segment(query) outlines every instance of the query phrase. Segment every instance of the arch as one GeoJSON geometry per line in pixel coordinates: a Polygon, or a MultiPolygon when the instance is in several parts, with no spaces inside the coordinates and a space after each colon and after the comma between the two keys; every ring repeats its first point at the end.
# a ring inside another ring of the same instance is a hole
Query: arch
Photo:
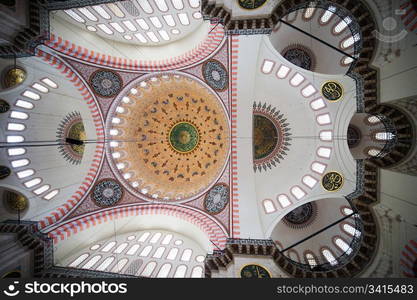
{"type": "MultiPolygon", "coordinates": [[[[35,55],[46,62],[50,65],[58,70],[69,80],[73,83],[74,88],[78,90],[82,98],[89,106],[96,133],[98,139],[104,139],[104,125],[101,113],[97,103],[87,87],[79,76],[59,58],[49,53],[48,53],[36,48],[35,55]]],[[[65,216],[85,197],[95,180],[101,165],[104,152],[104,145],[101,143],[96,143],[94,158],[91,163],[89,171],[86,177],[82,179],[82,183],[70,199],[67,200],[62,206],[51,212],[45,217],[38,222],[38,228],[42,229],[59,221],[65,216]]]]}
{"type": "Polygon", "coordinates": [[[207,238],[221,249],[225,247],[226,240],[228,236],[227,232],[216,222],[202,212],[191,208],[177,205],[157,204],[146,204],[142,205],[138,205],[112,208],[107,210],[98,212],[87,216],[82,216],[74,220],[70,220],[49,232],[48,236],[52,238],[55,244],[72,236],[88,228],[117,219],[131,216],[150,215],[166,215],[179,218],[195,225],[199,228],[206,234],[207,238]]]}
{"type": "Polygon", "coordinates": [[[205,39],[193,49],[179,56],[168,59],[170,60],[152,61],[147,61],[128,59],[107,55],[103,53],[96,52],[80,46],[53,34],[50,35],[50,39],[44,43],[45,45],[63,54],[91,63],[118,69],[126,70],[159,71],[163,71],[182,68],[188,66],[205,59],[214,52],[219,49],[225,39],[225,30],[223,26],[219,24],[212,24],[209,33],[205,39]]]}

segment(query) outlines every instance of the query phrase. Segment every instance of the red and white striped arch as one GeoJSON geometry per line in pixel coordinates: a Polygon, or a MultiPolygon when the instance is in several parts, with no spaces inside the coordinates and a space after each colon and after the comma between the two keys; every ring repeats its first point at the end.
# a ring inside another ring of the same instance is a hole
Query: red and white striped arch
{"type": "MultiPolygon", "coordinates": [[[[104,139],[104,131],[103,120],[100,111],[96,102],[89,90],[79,76],[70,69],[62,60],[55,56],[38,49],[37,49],[35,54],[53,67],[60,71],[67,79],[73,83],[74,87],[79,93],[81,97],[86,103],[91,113],[91,116],[95,126],[96,135],[98,140],[104,139]]],[[[95,153],[86,177],[82,179],[82,181],[79,187],[73,195],[61,206],[52,211],[45,217],[39,221],[38,228],[42,229],[57,222],[67,215],[87,193],[91,187],[98,173],[104,153],[104,147],[102,143],[96,143],[95,153]]]]}
{"type": "Polygon", "coordinates": [[[66,222],[48,233],[48,236],[52,238],[55,245],[75,234],[94,226],[98,226],[114,220],[132,216],[153,215],[159,215],[172,216],[186,221],[195,225],[203,231],[211,242],[221,249],[225,249],[226,241],[228,235],[220,225],[211,218],[199,210],[184,206],[164,204],[140,204],[140,205],[117,207],[106,210],[102,210],[94,214],[86,216],[82,216],[77,219],[66,222]]]}
{"type": "Polygon", "coordinates": [[[65,55],[91,63],[112,68],[139,71],[163,71],[182,68],[192,65],[203,60],[213,53],[215,50],[220,48],[225,37],[225,31],[223,25],[219,24],[212,24],[208,35],[200,44],[193,49],[179,56],[157,61],[146,61],[129,59],[107,55],[102,53],[96,52],[80,46],[53,34],[51,34],[50,40],[45,42],[47,46],[65,55]]]}

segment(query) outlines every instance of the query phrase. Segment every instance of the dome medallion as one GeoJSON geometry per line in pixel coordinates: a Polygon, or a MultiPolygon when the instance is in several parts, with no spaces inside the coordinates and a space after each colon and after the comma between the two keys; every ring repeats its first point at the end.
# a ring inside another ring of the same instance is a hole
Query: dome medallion
{"type": "Polygon", "coordinates": [[[229,122],[227,112],[222,101],[210,87],[198,79],[185,74],[165,73],[141,77],[129,85],[116,99],[110,109],[107,120],[107,131],[110,141],[106,146],[111,167],[119,180],[128,190],[140,198],[149,201],[168,201],[184,202],[197,198],[209,190],[218,180],[226,166],[230,149],[229,122]]]}

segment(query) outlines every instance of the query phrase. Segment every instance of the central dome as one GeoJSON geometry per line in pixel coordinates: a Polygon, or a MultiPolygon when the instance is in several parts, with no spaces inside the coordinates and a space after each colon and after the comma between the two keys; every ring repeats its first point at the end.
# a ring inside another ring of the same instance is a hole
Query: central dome
{"type": "Polygon", "coordinates": [[[142,198],[147,200],[182,201],[195,198],[207,191],[218,179],[223,171],[227,162],[230,146],[228,117],[222,102],[210,88],[199,81],[186,75],[173,74],[173,73],[148,77],[130,85],[128,92],[122,94],[120,99],[112,107],[107,120],[112,141],[108,145],[112,159],[112,166],[120,180],[125,184],[126,188],[142,198]]]}

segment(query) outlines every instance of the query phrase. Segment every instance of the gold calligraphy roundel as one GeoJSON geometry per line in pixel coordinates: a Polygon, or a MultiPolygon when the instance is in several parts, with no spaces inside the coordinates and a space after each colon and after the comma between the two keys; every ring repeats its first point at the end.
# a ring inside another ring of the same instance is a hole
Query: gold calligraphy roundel
{"type": "Polygon", "coordinates": [[[340,173],[333,171],[327,173],[322,177],[322,181],[321,181],[323,188],[327,191],[331,192],[335,192],[341,189],[344,183],[344,178],[340,173]]]}
{"type": "Polygon", "coordinates": [[[338,101],[342,98],[344,94],[343,87],[340,83],[333,81],[328,81],[323,84],[321,90],[323,97],[329,101],[334,102],[338,101]]]}

